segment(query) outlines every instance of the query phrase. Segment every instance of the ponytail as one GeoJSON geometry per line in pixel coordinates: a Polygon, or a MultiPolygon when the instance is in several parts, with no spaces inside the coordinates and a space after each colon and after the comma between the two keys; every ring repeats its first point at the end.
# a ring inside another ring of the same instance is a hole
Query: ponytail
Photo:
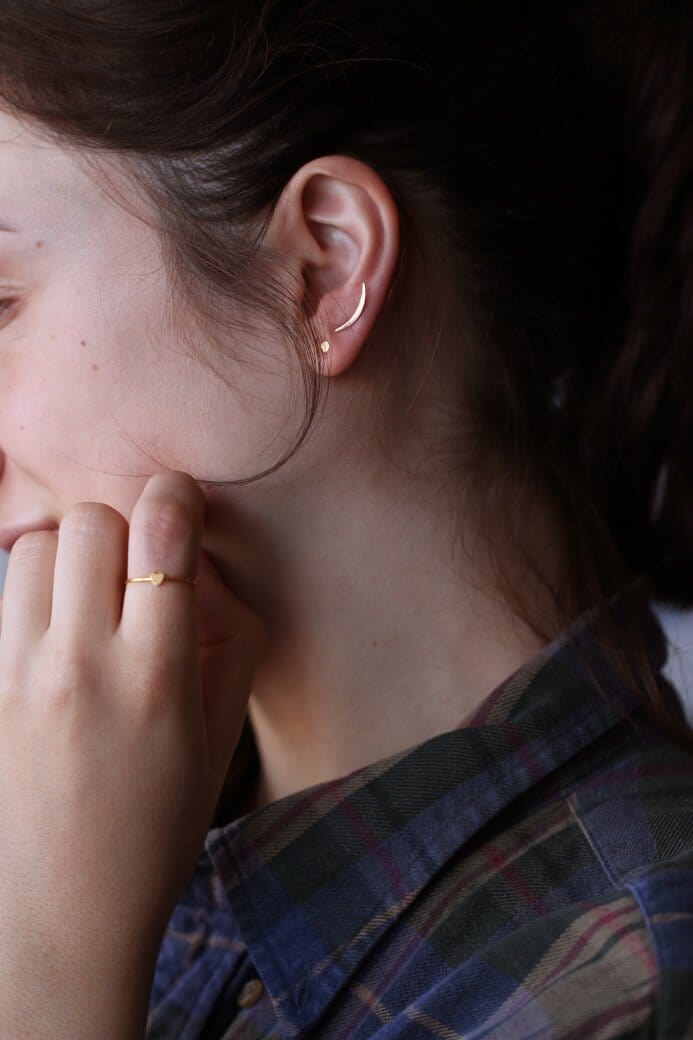
{"type": "Polygon", "coordinates": [[[685,607],[693,605],[693,7],[687,2],[634,4],[618,1],[585,5],[579,17],[589,53],[588,69],[603,96],[613,95],[623,114],[623,145],[627,179],[623,186],[623,211],[613,218],[631,220],[624,286],[626,320],[620,350],[609,359],[605,374],[583,412],[583,466],[603,500],[606,520],[630,570],[649,573],[655,597],[685,607]]]}

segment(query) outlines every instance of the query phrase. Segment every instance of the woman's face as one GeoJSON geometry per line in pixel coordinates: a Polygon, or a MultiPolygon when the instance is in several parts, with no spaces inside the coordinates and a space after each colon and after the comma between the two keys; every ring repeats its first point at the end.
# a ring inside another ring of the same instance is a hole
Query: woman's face
{"type": "MultiPolygon", "coordinates": [[[[45,517],[57,523],[70,506],[81,501],[104,501],[128,517],[150,474],[163,468],[184,469],[200,481],[234,479],[257,472],[276,459],[285,442],[265,450],[281,425],[286,401],[285,352],[275,343],[262,342],[261,374],[208,350],[204,354],[220,367],[233,389],[190,354],[166,309],[168,285],[157,234],[107,195],[74,159],[69,150],[41,140],[30,126],[0,111],[0,225],[17,229],[0,231],[0,528],[45,517]]],[[[249,356],[260,341],[233,344],[234,353],[249,356]]]]}

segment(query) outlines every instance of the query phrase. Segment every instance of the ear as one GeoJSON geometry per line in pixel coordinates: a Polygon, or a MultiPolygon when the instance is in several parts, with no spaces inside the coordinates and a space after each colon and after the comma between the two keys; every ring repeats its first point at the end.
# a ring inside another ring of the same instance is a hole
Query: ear
{"type": "Polygon", "coordinates": [[[328,156],[311,161],[299,169],[285,187],[278,201],[266,233],[266,240],[295,264],[297,277],[305,296],[306,309],[319,330],[320,338],[329,342],[331,349],[321,357],[325,375],[337,375],[345,371],[357,358],[373,327],[387,295],[399,251],[399,220],[397,207],[385,183],[371,167],[361,161],[345,156],[328,156]],[[359,304],[364,282],[366,287],[365,307],[355,323],[341,332],[334,331],[354,314],[359,304]]]}

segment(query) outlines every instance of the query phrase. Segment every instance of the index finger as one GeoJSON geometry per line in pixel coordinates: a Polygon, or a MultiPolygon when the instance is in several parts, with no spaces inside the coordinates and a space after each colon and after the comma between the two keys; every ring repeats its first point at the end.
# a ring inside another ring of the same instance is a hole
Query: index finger
{"type": "Polygon", "coordinates": [[[197,648],[197,604],[195,584],[201,543],[205,502],[201,489],[190,475],[181,471],[167,471],[151,477],[133,509],[130,522],[127,561],[127,578],[153,577],[153,581],[126,582],[119,631],[123,640],[140,662],[150,659],[159,668],[163,660],[170,660],[173,667],[188,664],[197,648]]]}

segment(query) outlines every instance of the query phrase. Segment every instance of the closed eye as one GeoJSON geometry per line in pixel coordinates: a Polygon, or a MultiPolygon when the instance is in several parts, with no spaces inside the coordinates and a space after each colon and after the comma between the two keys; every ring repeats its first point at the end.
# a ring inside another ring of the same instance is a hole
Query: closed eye
{"type": "Polygon", "coordinates": [[[13,306],[18,302],[16,297],[10,297],[8,298],[0,299],[0,327],[9,315],[13,306]]]}

